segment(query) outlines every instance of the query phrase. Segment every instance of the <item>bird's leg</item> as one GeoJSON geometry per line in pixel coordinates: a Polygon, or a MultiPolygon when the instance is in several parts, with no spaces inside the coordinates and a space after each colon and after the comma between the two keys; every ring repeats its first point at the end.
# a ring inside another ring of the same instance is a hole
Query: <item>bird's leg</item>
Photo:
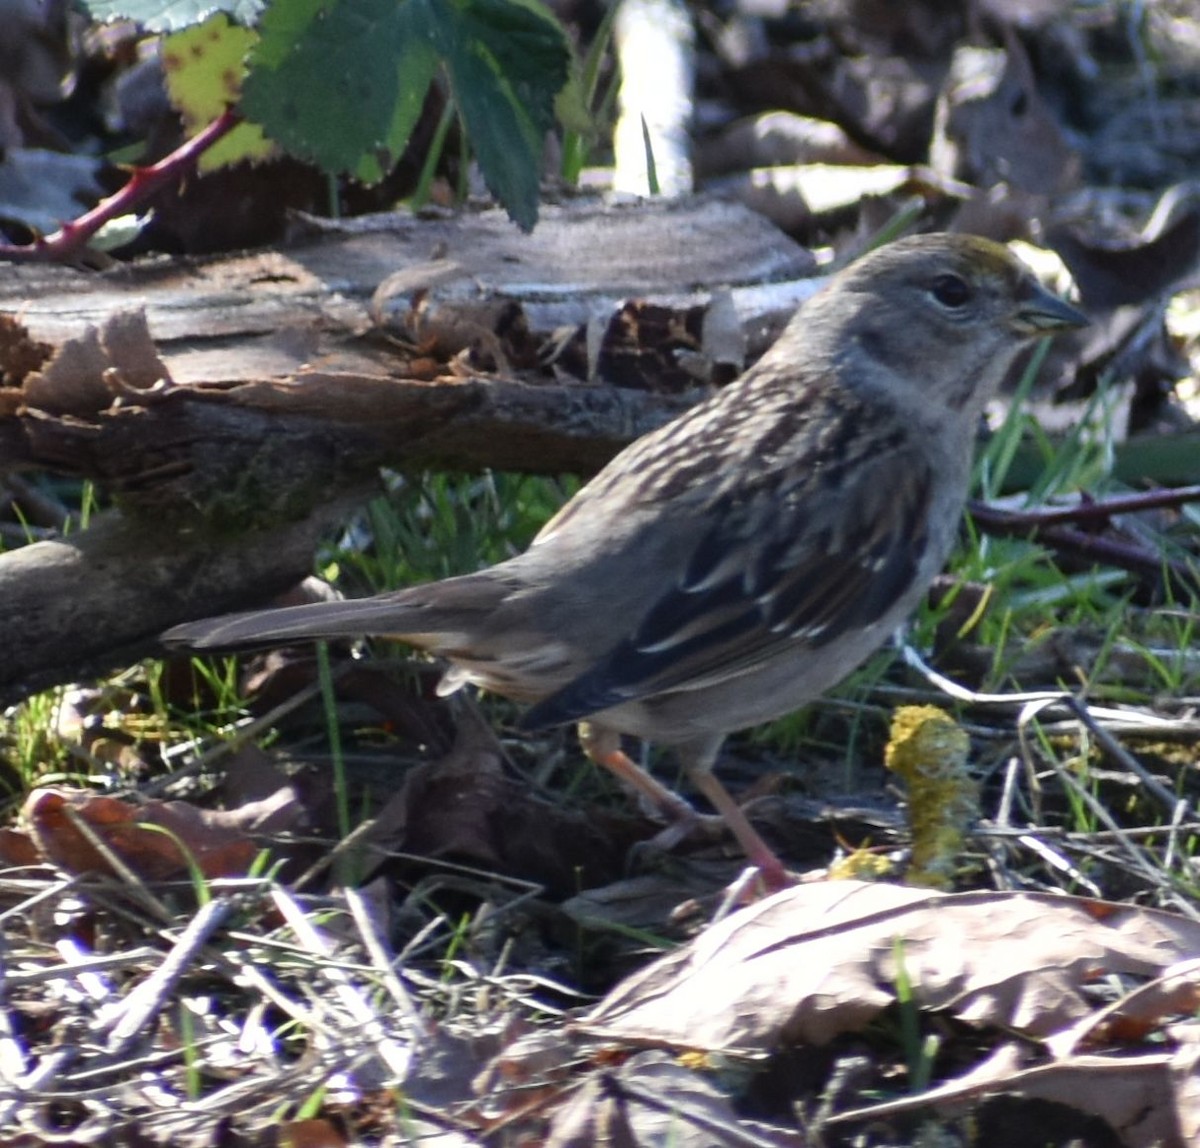
{"type": "Polygon", "coordinates": [[[607,769],[629,788],[646,799],[669,824],[693,824],[700,818],[693,807],[681,796],[659,782],[632,760],[620,747],[620,734],[589,722],[580,722],[579,727],[580,743],[587,757],[597,764],[607,769]]]}
{"type": "Polygon", "coordinates": [[[678,753],[692,783],[709,801],[734,835],[751,863],[758,871],[762,882],[768,891],[773,892],[793,885],[794,881],[780,859],[752,825],[743,811],[712,771],[722,740],[706,739],[677,748],[678,753]]]}
{"type": "MultiPolygon", "coordinates": [[[[793,882],[782,862],[753,827],[742,810],[711,771],[722,740],[706,739],[679,748],[678,752],[692,782],[711,803],[722,821],[736,838],[752,865],[757,869],[763,885],[770,891],[789,887],[793,882]]],[[[681,827],[685,830],[705,821],[685,799],[660,783],[628,757],[620,747],[620,736],[616,732],[585,721],[579,725],[580,740],[586,754],[591,760],[609,770],[628,787],[646,798],[673,828],[681,827]]]]}

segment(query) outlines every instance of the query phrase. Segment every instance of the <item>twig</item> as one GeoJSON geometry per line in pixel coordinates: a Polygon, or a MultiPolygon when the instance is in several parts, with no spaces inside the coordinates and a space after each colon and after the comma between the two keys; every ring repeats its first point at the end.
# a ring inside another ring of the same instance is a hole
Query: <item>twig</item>
{"type": "Polygon", "coordinates": [[[395,1081],[402,1082],[407,1078],[413,1061],[414,1049],[392,1034],[385,1020],[370,1004],[366,996],[348,974],[347,969],[338,963],[333,944],[325,934],[315,926],[301,907],[283,887],[276,885],[271,892],[273,903],[303,948],[317,959],[315,966],[330,984],[333,998],[357,1029],[361,1039],[370,1042],[371,1050],[385,1066],[395,1081]]]}
{"type": "Polygon", "coordinates": [[[1025,536],[1059,551],[1102,562],[1131,572],[1159,577],[1166,575],[1181,588],[1193,593],[1200,587],[1195,570],[1187,564],[1134,543],[1105,537],[1074,528],[1074,524],[1103,523],[1115,515],[1179,505],[1200,499],[1200,485],[1116,497],[1107,500],[1082,502],[1074,506],[1012,511],[991,504],[972,502],[968,507],[977,526],[992,534],[1025,536]]]}
{"type": "Polygon", "coordinates": [[[110,1056],[119,1056],[126,1051],[130,1044],[162,1009],[169,995],[210,938],[235,908],[236,902],[230,898],[218,898],[201,906],[154,972],[127,995],[116,1015],[109,1018],[110,1025],[105,1050],[110,1056]]]}
{"type": "Polygon", "coordinates": [[[981,525],[1004,533],[1050,525],[1104,522],[1115,516],[1167,507],[1177,507],[1189,502],[1200,501],[1200,484],[1175,488],[1163,488],[1097,500],[1085,499],[1069,506],[1041,507],[1018,510],[1011,510],[992,503],[973,501],[968,505],[973,518],[981,525]]]}
{"type": "MultiPolygon", "coordinates": [[[[185,765],[165,775],[138,787],[137,792],[144,798],[158,797],[193,775],[213,767],[222,759],[233,754],[261,733],[274,727],[283,717],[306,704],[319,694],[319,687],[315,682],[302,688],[264,714],[219,728],[212,733],[225,739],[199,754],[185,765]]],[[[204,739],[196,738],[175,746],[164,756],[170,758],[195,748],[204,739]]],[[[335,680],[344,674],[352,662],[335,671],[335,680]]]]}
{"type": "Polygon", "coordinates": [[[188,173],[202,154],[241,122],[240,115],[228,108],[216,119],[170,154],[151,166],[135,168],[126,184],[118,191],[75,220],[64,224],[60,230],[47,237],[37,237],[32,243],[24,245],[0,244],[0,259],[12,261],[41,262],[64,261],[81,250],[104,225],[119,217],[130,213],[155,192],[188,173]]]}
{"type": "Polygon", "coordinates": [[[1107,753],[1138,778],[1146,789],[1164,808],[1177,824],[1182,813],[1191,813],[1188,803],[1171,792],[1148,771],[1135,756],[1125,749],[1107,729],[1093,717],[1088,706],[1075,697],[1069,695],[1064,697],[1064,703],[1074,712],[1078,719],[1096,739],[1107,753]]]}
{"type": "MultiPolygon", "coordinates": [[[[1180,912],[1193,921],[1200,920],[1200,914],[1176,888],[1176,883],[1170,875],[1157,869],[1150,858],[1136,845],[1116,822],[1105,806],[1067,769],[1055,758],[1049,757],[1048,763],[1064,787],[1072,792],[1097,820],[1105,826],[1132,863],[1132,868],[1154,888],[1162,892],[1180,912]]],[[[1048,703],[1030,703],[1018,718],[1018,740],[1024,757],[1031,774],[1035,771],[1033,750],[1030,740],[1030,727],[1048,703]]]]}
{"type": "Polygon", "coordinates": [[[394,969],[392,956],[378,923],[365,898],[360,890],[347,887],[343,893],[367,954],[383,984],[401,1011],[409,1019],[418,1018],[419,1011],[394,969]]]}

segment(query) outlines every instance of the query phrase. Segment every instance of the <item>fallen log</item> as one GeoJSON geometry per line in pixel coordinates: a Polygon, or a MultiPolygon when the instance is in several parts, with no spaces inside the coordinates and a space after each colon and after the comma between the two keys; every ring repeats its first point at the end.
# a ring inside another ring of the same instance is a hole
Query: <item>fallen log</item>
{"type": "Polygon", "coordinates": [[[812,285],[811,257],[759,217],[734,204],[698,200],[621,208],[578,205],[549,210],[533,236],[521,235],[496,212],[423,220],[391,215],[314,230],[283,249],[205,260],[154,260],[98,274],[34,265],[6,268],[0,303],[0,472],[43,470],[95,480],[118,504],[112,517],[69,540],[43,543],[0,556],[0,632],[20,654],[0,666],[0,700],[123,663],[172,622],[258,602],[307,574],[316,540],[365,495],[378,468],[591,473],[622,446],[707,393],[706,361],[736,373],[746,346],[762,347],[812,285]],[[608,386],[600,368],[617,360],[642,389],[608,386]]]}

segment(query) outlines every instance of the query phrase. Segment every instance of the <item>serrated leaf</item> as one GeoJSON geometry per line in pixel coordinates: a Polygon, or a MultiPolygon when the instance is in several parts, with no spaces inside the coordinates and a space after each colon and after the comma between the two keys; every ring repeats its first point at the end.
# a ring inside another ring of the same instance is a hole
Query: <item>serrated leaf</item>
{"type": "Polygon", "coordinates": [[[554,98],[567,80],[569,53],[564,35],[551,16],[534,3],[511,0],[409,0],[415,18],[424,24],[450,75],[454,95],[487,185],[517,223],[528,231],[536,223],[543,136],[554,124],[554,98]]]}
{"type": "Polygon", "coordinates": [[[412,5],[406,4],[400,7],[398,32],[399,54],[396,61],[399,95],[387,134],[386,145],[394,162],[402,155],[423,110],[425,99],[438,67],[437,56],[427,37],[412,21],[412,5]]]}
{"type": "Polygon", "coordinates": [[[536,130],[543,133],[554,127],[554,99],[567,81],[570,55],[562,30],[549,14],[529,0],[470,0],[461,9],[465,33],[461,41],[472,54],[486,60],[526,112],[536,130]]]}
{"type": "Polygon", "coordinates": [[[296,155],[310,160],[330,172],[353,172],[369,153],[388,144],[402,94],[396,60],[403,55],[398,37],[400,7],[395,0],[276,0],[265,12],[260,28],[261,40],[251,56],[251,71],[244,84],[243,112],[264,127],[266,133],[296,155]]]}
{"type": "Polygon", "coordinates": [[[455,99],[489,187],[521,227],[531,228],[536,220],[542,139],[554,122],[554,100],[567,78],[569,55],[562,29],[538,0],[275,0],[264,14],[244,90],[241,111],[289,151],[330,171],[376,179],[407,145],[440,57],[450,77],[455,99]]]}
{"type": "Polygon", "coordinates": [[[217,13],[201,24],[171,35],[162,42],[161,57],[167,90],[172,103],[181,114],[189,131],[193,131],[214,119],[239,99],[245,68],[244,61],[247,53],[258,37],[252,30],[232,25],[225,13],[217,13]]]}
{"type": "Polygon", "coordinates": [[[452,70],[455,82],[456,99],[485,181],[516,223],[525,230],[531,230],[536,223],[538,210],[542,140],[531,119],[501,78],[497,77],[486,61],[468,55],[458,60],[452,70]]]}
{"type": "Polygon", "coordinates": [[[276,154],[278,149],[272,141],[266,138],[261,127],[252,123],[241,123],[210,147],[200,156],[197,166],[201,174],[246,161],[254,162],[266,159],[276,154]]]}
{"type": "Polygon", "coordinates": [[[356,175],[363,183],[371,184],[380,181],[403,155],[423,109],[427,93],[438,67],[437,53],[423,40],[402,36],[400,57],[397,64],[399,94],[384,145],[365,157],[358,166],[356,175]]]}
{"type": "Polygon", "coordinates": [[[171,32],[199,24],[216,12],[226,12],[238,23],[250,25],[256,21],[263,7],[263,0],[83,0],[84,7],[95,20],[103,22],[125,19],[135,21],[151,32],[171,32]]]}
{"type": "MultiPolygon", "coordinates": [[[[181,114],[187,131],[192,134],[217,117],[240,98],[246,54],[257,40],[257,32],[231,24],[225,13],[216,13],[202,24],[171,35],[163,41],[161,56],[167,89],[172,103],[181,114]]],[[[201,156],[199,168],[204,172],[247,159],[263,159],[275,149],[256,124],[242,123],[201,156]]]]}

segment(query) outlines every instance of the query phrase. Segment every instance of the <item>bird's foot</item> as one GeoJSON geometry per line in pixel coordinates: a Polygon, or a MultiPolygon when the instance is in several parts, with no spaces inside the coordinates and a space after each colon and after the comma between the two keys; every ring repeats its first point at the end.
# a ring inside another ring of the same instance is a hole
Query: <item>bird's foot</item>
{"type": "MultiPolygon", "coordinates": [[[[658,833],[633,847],[635,862],[675,851],[684,842],[701,845],[716,844],[728,839],[731,828],[725,817],[718,814],[704,814],[691,810],[688,814],[676,817],[658,833]]],[[[751,852],[746,841],[739,837],[750,863],[727,890],[738,890],[735,904],[744,904],[794,885],[797,881],[772,850],[754,833],[762,848],[751,852]]]]}
{"type": "Polygon", "coordinates": [[[688,771],[693,782],[717,811],[716,816],[699,814],[686,800],[651,777],[621,750],[619,734],[604,727],[581,722],[580,731],[581,742],[589,758],[610,771],[644,800],[668,822],[667,827],[639,848],[654,851],[669,851],[685,839],[704,833],[716,841],[721,831],[730,830],[741,845],[750,864],[759,876],[758,883],[763,893],[772,893],[795,883],[781,861],[753,827],[743,811],[715,777],[706,763],[689,765],[688,771]]]}
{"type": "Polygon", "coordinates": [[[741,807],[708,769],[698,768],[689,771],[693,782],[704,794],[717,811],[721,819],[738,840],[753,870],[757,871],[763,891],[768,894],[787,888],[796,883],[780,859],[752,825],[741,807]]]}
{"type": "Polygon", "coordinates": [[[777,873],[756,865],[751,865],[742,870],[734,881],[725,887],[720,903],[710,922],[714,923],[722,919],[734,910],[754,903],[766,897],[796,884],[796,878],[781,867],[777,873]]]}

